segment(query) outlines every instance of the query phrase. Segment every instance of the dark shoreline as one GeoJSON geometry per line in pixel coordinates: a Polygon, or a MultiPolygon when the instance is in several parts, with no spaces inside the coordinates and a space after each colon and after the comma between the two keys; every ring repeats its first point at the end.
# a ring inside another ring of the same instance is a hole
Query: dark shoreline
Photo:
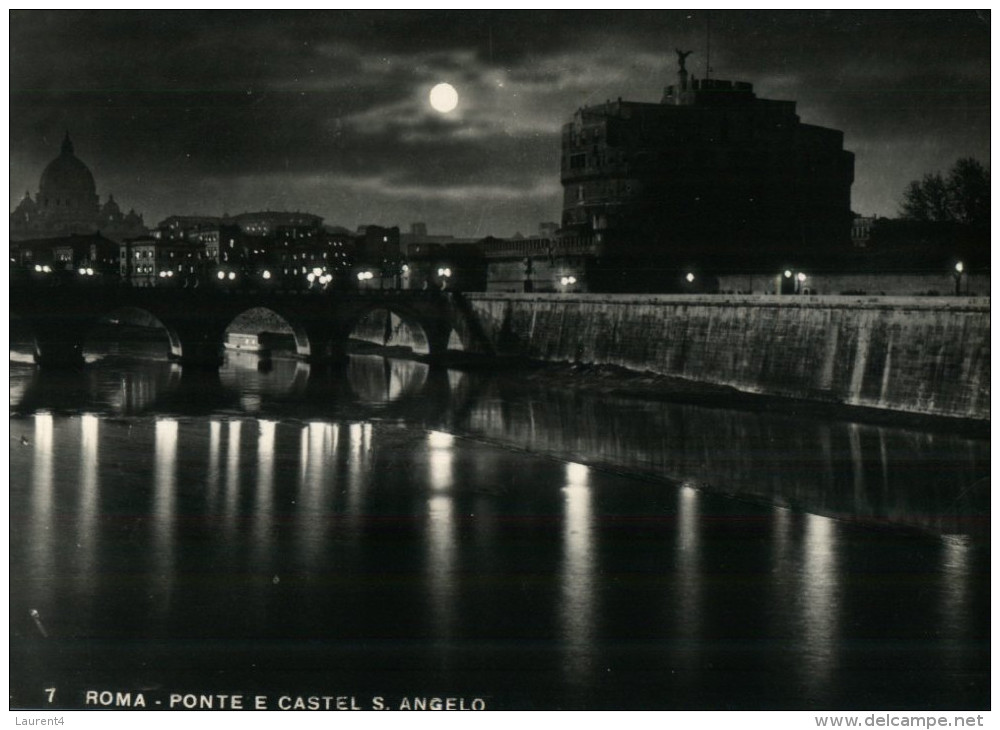
{"type": "Polygon", "coordinates": [[[547,387],[598,393],[618,397],[763,412],[782,413],[795,416],[841,421],[852,421],[880,425],[961,434],[976,438],[990,438],[990,421],[848,405],[829,401],[802,399],[745,392],[732,387],[699,382],[650,372],[635,371],[616,366],[542,362],[519,359],[512,359],[498,364],[489,365],[482,361],[448,362],[448,366],[463,370],[492,372],[498,377],[526,382],[547,387]]]}

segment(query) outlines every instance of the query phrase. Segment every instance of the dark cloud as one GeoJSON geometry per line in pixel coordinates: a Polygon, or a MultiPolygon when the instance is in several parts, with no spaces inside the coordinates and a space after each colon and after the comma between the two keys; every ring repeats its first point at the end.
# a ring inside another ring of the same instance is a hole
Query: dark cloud
{"type": "Polygon", "coordinates": [[[842,129],[858,160],[853,207],[865,213],[892,214],[905,182],[969,154],[989,160],[989,14],[970,12],[835,12],[439,11],[264,12],[192,11],[14,11],[10,12],[11,206],[28,189],[34,191],[42,168],[55,154],[65,128],[97,178],[99,191],[143,210],[153,222],[173,213],[235,211],[260,207],[306,208],[344,225],[372,222],[406,225],[414,219],[457,234],[526,232],[560,214],[558,129],[579,106],[619,97],[656,102],[674,72],[674,48],[695,49],[688,68],[704,76],[709,36],[714,76],[752,81],[761,97],[795,99],[803,121],[842,129]],[[456,111],[443,116],[428,108],[426,93],[440,80],[458,87],[462,103],[456,111]]]}

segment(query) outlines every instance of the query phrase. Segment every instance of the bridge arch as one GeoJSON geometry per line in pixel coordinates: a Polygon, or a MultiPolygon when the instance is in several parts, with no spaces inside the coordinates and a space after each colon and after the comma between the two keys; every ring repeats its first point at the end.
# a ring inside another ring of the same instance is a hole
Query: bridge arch
{"type": "Polygon", "coordinates": [[[136,306],[119,306],[106,311],[92,318],[81,333],[81,352],[86,357],[88,351],[94,356],[95,339],[99,337],[106,342],[117,334],[126,340],[142,338],[146,334],[152,337],[156,332],[143,333],[143,330],[159,331],[166,340],[168,349],[167,354],[170,359],[179,359],[183,352],[183,345],[177,330],[168,323],[163,317],[148,309],[136,306]]]}
{"type": "Polygon", "coordinates": [[[426,316],[402,304],[391,301],[380,301],[371,303],[348,315],[344,323],[345,338],[349,341],[368,343],[378,347],[408,349],[414,354],[423,356],[436,354],[435,331],[434,323],[426,316]]]}
{"type": "Polygon", "coordinates": [[[227,340],[223,343],[228,349],[254,351],[272,349],[262,336],[266,334],[277,337],[290,336],[293,340],[296,356],[307,360],[317,353],[318,348],[298,316],[279,306],[267,305],[247,308],[235,315],[226,326],[224,334],[227,340]],[[240,334],[255,338],[256,342],[252,341],[241,342],[240,334]]]}

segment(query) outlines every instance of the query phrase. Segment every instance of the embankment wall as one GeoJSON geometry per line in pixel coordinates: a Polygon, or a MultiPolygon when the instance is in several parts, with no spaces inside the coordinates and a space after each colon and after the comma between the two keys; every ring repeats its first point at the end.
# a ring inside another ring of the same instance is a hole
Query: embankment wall
{"type": "Polygon", "coordinates": [[[771,396],[808,399],[919,414],[985,420],[990,419],[990,318],[988,298],[915,297],[549,294],[470,293],[465,295],[478,324],[500,354],[549,361],[621,366],[771,396]]]}

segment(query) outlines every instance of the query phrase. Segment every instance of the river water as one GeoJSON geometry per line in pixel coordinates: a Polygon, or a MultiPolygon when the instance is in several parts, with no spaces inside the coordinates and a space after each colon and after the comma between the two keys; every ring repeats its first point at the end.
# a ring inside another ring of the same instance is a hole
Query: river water
{"type": "Polygon", "coordinates": [[[773,413],[609,397],[503,375],[440,369],[366,354],[334,369],[232,353],[218,374],[184,370],[166,362],[105,358],[76,373],[50,372],[12,362],[10,390],[11,707],[75,707],[138,703],[158,709],[186,694],[224,706],[218,695],[260,696],[268,709],[340,697],[348,705],[405,707],[432,697],[496,709],[988,709],[990,656],[989,437],[821,419],[802,412],[773,413]]]}

